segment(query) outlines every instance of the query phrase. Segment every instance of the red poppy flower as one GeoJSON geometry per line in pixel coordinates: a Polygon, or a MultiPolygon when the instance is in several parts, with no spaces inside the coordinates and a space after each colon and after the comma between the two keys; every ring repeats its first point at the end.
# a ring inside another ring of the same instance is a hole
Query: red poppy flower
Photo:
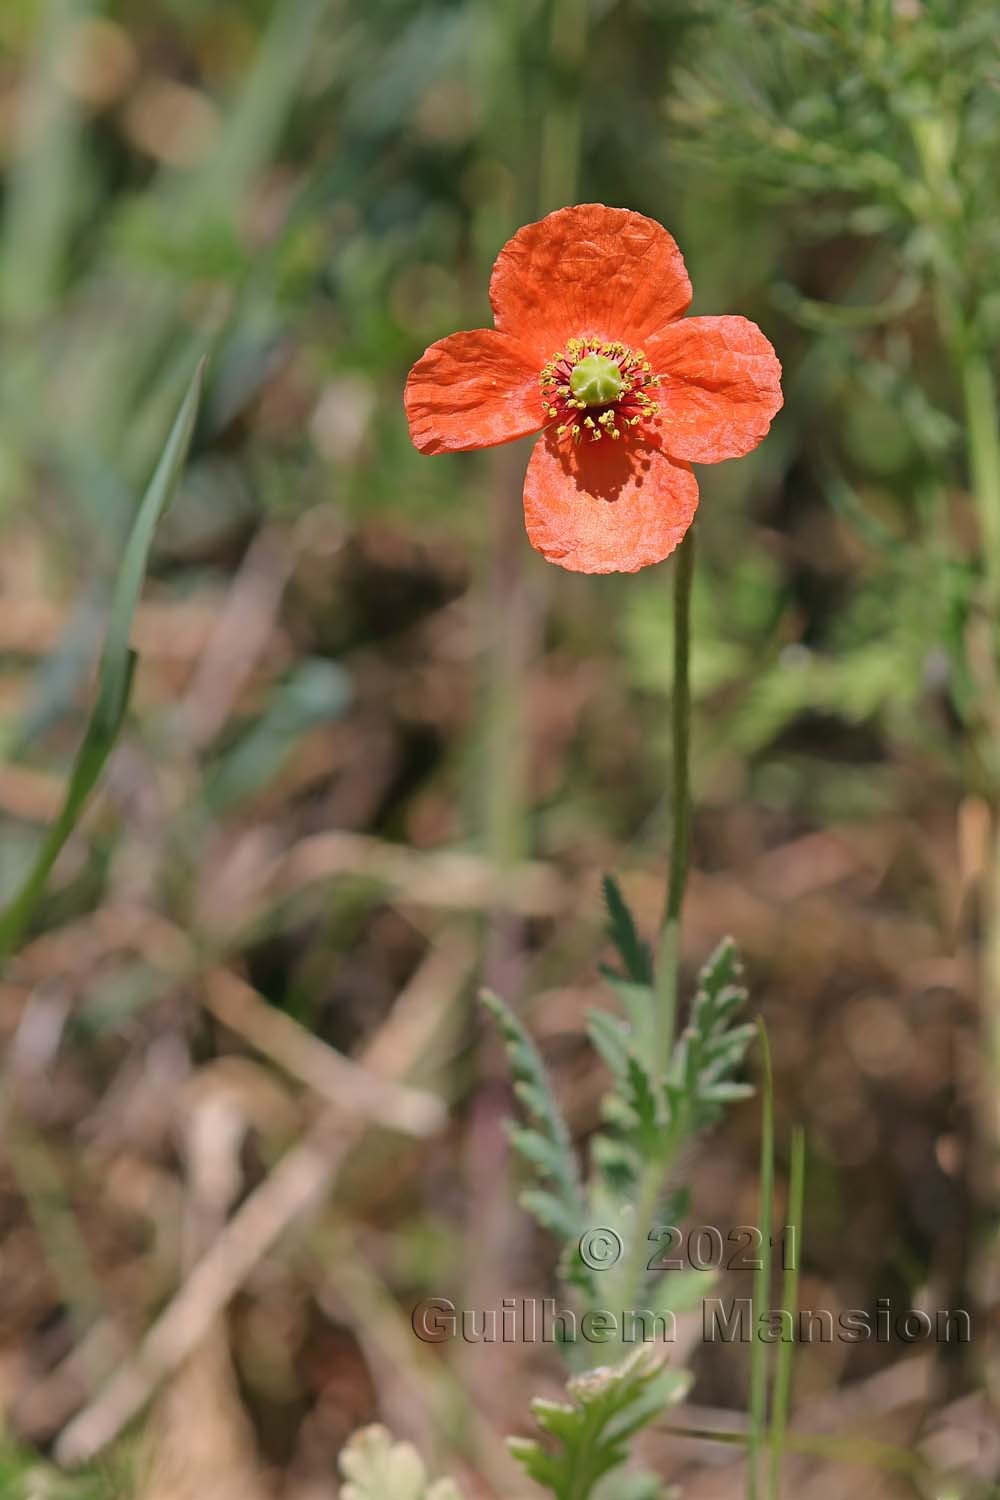
{"type": "Polygon", "coordinates": [[[545,429],[529,461],[523,494],[529,540],[547,559],[573,571],[630,572],[663,559],[676,547],[693,520],[699,493],[690,463],[711,463],[744,455],[759,444],[782,403],[779,361],[757,325],[739,316],[684,318],[692,288],[678,246],[662,225],[633,211],[590,204],[562,209],[517,231],[496,260],[489,288],[495,328],[456,333],[431,345],[410,372],[404,396],[412,440],[420,451],[433,454],[490,447],[545,429]]]}

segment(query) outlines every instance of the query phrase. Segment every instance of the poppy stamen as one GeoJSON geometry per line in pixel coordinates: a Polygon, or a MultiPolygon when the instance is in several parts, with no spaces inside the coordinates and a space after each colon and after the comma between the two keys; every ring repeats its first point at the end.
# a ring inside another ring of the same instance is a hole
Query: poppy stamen
{"type": "Polygon", "coordinates": [[[657,413],[657,403],[649,393],[659,383],[645,354],[620,342],[584,337],[570,339],[564,349],[547,362],[539,377],[545,411],[548,418],[557,421],[556,433],[558,437],[570,436],[575,443],[585,436],[596,442],[605,436],[615,441],[657,413]]]}

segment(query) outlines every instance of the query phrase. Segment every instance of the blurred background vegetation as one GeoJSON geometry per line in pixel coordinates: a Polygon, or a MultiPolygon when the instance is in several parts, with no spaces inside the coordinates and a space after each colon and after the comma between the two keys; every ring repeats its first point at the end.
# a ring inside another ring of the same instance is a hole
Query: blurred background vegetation
{"type": "MultiPolygon", "coordinates": [[[[510,1103],[503,1063],[473,1004],[483,975],[520,1008],[547,1057],[581,1145],[595,1124],[603,1074],[582,1041],[585,1010],[600,1001],[601,871],[614,867],[651,932],[661,900],[669,777],[670,565],[627,578],[581,578],[547,567],[529,548],[519,519],[523,448],[428,461],[411,449],[399,397],[409,364],[436,337],[487,322],[492,258],[520,223],[574,200],[629,205],[667,224],[686,256],[699,313],[742,313],[760,322],[784,362],[786,406],[765,445],[741,463],[702,470],[694,656],[696,819],[685,961],[692,970],[726,931],[742,945],[777,1063],[779,1147],[799,1119],[810,1139],[802,1302],[807,1306],[969,1307],[977,1333],[970,1346],[814,1345],[796,1356],[796,1423],[837,1448],[790,1460],[791,1494],[970,1497],[997,1493],[995,1216],[1000,983],[996,810],[1000,796],[1000,464],[993,360],[1000,326],[1000,73],[994,0],[726,3],[694,0],[5,0],[0,10],[0,737],[0,897],[12,893],[53,813],[88,704],[110,585],[135,505],[199,354],[211,352],[207,391],[185,485],[163,527],[133,636],[141,658],[132,715],[100,796],[64,854],[32,935],[2,980],[0,1470],[5,1493],[165,1500],[334,1496],[337,1450],[360,1422],[383,1417],[477,1495],[524,1493],[499,1436],[525,1427],[527,1393],[557,1389],[558,1359],[547,1347],[420,1345],[408,1310],[429,1294],[477,1308],[551,1286],[553,1249],[521,1217],[501,1125],[510,1103]],[[299,1196],[264,1195],[259,1243],[180,1355],[160,1349],[145,1381],[125,1360],[226,1224],[297,1150],[299,1196]],[[371,1073],[444,1095],[448,1127],[383,1128],[427,1097],[371,1094],[371,1073]],[[141,1421],[106,1406],[107,1381],[124,1363],[141,1421]],[[65,1477],[49,1461],[72,1453],[92,1466],[65,1477]],[[345,1078],[338,1052],[370,1069],[345,1078]]],[[[741,1105],[690,1168],[693,1223],[754,1221],[758,1110],[741,1105]]],[[[695,1500],[743,1493],[734,1449],[657,1434],[650,1457],[695,1500]]],[[[694,1346],[693,1426],[730,1425],[747,1400],[742,1351],[694,1346]]]]}

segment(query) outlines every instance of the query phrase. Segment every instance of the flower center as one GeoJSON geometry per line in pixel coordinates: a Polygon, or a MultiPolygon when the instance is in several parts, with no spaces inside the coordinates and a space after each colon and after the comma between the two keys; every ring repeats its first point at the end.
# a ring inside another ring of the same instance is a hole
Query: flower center
{"type": "Polygon", "coordinates": [[[570,376],[571,393],[589,407],[610,405],[621,395],[624,385],[624,378],[619,364],[608,356],[591,352],[575,365],[570,376]]]}
{"type": "Polygon", "coordinates": [[[568,436],[578,442],[585,435],[596,441],[606,436],[616,441],[644,420],[655,417],[658,407],[651,393],[659,382],[644,354],[619,342],[610,342],[594,337],[573,338],[545,366],[539,376],[544,407],[550,420],[557,420],[556,433],[558,437],[568,436]]]}

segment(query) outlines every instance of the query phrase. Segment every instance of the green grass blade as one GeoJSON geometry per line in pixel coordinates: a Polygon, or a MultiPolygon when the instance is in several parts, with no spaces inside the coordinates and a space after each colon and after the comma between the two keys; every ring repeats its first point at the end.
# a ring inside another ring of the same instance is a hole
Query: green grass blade
{"type": "MultiPolygon", "coordinates": [[[[805,1136],[800,1126],[792,1132],[789,1178],[789,1192],[787,1226],[790,1232],[791,1253],[784,1269],[781,1306],[791,1314],[793,1329],[797,1326],[799,1283],[799,1259],[801,1254],[805,1168],[805,1136]]],[[[794,1347],[792,1340],[781,1340],[777,1348],[769,1444],[769,1500],[780,1500],[782,1458],[785,1447],[794,1347]]]]}
{"type": "Polygon", "coordinates": [[[97,699],[71,774],[63,806],[44,839],[33,866],[18,893],[0,917],[0,964],[14,951],[41,896],[56,859],[74,829],[118,737],[127,707],[136,659],[129,645],[131,623],[145,575],[154,530],[172,499],[187,457],[203,385],[204,361],[195,372],[151,482],[142,501],[127,544],[114,589],[107,636],[100,666],[97,699]]]}
{"type": "Polygon", "coordinates": [[[759,1315],[769,1310],[770,1296],[771,1256],[770,1252],[774,1163],[773,1080],[769,1045],[763,1019],[758,1019],[763,1074],[761,1090],[762,1121],[760,1161],[760,1193],[758,1224],[762,1236],[760,1264],[754,1275],[751,1324],[750,1415],[748,1481],[748,1500],[758,1500],[760,1457],[767,1421],[768,1375],[770,1345],[757,1336],[759,1315]]]}
{"type": "Polygon", "coordinates": [[[203,360],[196,369],[132,528],[116,581],[112,602],[107,639],[102,657],[99,694],[94,717],[103,712],[117,727],[124,712],[134,658],[128,644],[132,620],[144,580],[154,533],[174,494],[187,458],[202,392],[205,365],[203,360]]]}

